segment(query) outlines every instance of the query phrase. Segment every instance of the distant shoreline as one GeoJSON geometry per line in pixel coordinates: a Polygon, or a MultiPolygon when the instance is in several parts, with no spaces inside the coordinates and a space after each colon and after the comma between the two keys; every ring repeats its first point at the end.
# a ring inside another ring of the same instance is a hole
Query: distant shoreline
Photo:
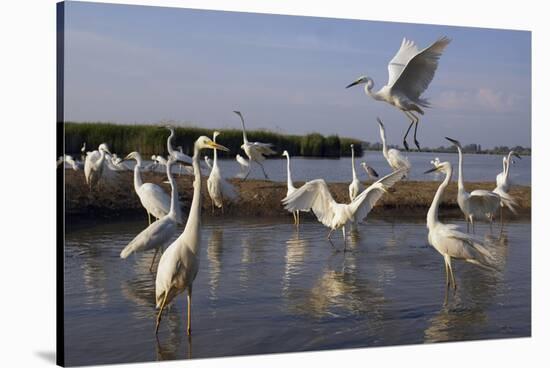
{"type": "MultiPolygon", "coordinates": [[[[146,217],[146,213],[133,189],[133,172],[120,172],[114,185],[105,184],[90,192],[85,182],[82,171],[65,170],[65,212],[68,220],[82,218],[109,218],[141,216],[146,217]]],[[[225,209],[225,215],[274,217],[290,215],[282,206],[281,200],[286,194],[286,183],[250,179],[244,182],[239,179],[229,179],[240,194],[240,199],[235,203],[228,204],[225,209]]],[[[435,181],[405,181],[396,184],[377,204],[373,210],[373,217],[378,214],[419,216],[424,217],[431,203],[436,190],[440,183],[435,181]]],[[[510,193],[518,203],[519,207],[517,217],[506,210],[506,218],[521,217],[531,217],[531,186],[513,186],[510,193]]],[[[453,182],[447,189],[440,207],[442,213],[451,216],[462,216],[456,202],[457,183],[453,182]]],[[[192,177],[188,175],[176,176],[181,205],[187,211],[190,205],[192,192],[192,177]]],[[[331,191],[337,202],[349,202],[348,193],[348,183],[328,183],[331,191]]],[[[165,175],[158,173],[142,173],[143,181],[159,184],[169,193],[169,185],[162,183],[165,175]]],[[[211,202],[206,189],[206,177],[203,181],[203,216],[212,216],[211,202]]],[[[466,190],[479,189],[493,190],[495,182],[478,182],[476,183],[466,183],[466,190]]],[[[213,216],[223,216],[220,209],[216,209],[213,216]]],[[[298,188],[303,182],[294,182],[298,188]]]]}

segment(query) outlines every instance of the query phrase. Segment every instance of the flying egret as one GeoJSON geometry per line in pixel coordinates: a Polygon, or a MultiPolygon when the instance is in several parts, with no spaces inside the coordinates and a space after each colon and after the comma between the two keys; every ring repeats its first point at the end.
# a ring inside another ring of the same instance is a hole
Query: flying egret
{"type": "Polygon", "coordinates": [[[429,100],[419,97],[427,89],[433,78],[438,65],[439,58],[451,40],[446,37],[442,37],[426,48],[420,51],[413,42],[404,38],[400,48],[388,65],[388,72],[389,76],[387,84],[378,91],[373,93],[374,82],[369,76],[362,76],[350,84],[346,88],[365,83],[365,91],[367,95],[379,101],[384,101],[404,112],[407,117],[411,122],[403,138],[403,143],[406,150],[410,150],[406,139],[411,127],[415,124],[414,135],[415,144],[420,152],[420,145],[416,138],[419,119],[414,113],[425,114],[421,107],[430,107],[429,100]]]}
{"type": "MultiPolygon", "coordinates": [[[[223,204],[224,200],[234,201],[237,197],[237,194],[232,184],[225,180],[222,176],[217,161],[217,149],[214,149],[214,155],[211,172],[207,181],[207,189],[212,202],[212,213],[214,213],[214,206],[221,208],[223,215],[224,209],[223,204]]],[[[220,134],[218,131],[214,131],[213,136],[213,142],[216,143],[216,137],[220,134]]]]}
{"type": "MultiPolygon", "coordinates": [[[[297,190],[293,184],[291,173],[290,160],[290,156],[286,150],[285,149],[282,155],[283,157],[284,155],[287,159],[287,191],[286,198],[297,190]]],[[[299,224],[299,210],[289,210],[289,212],[292,212],[294,219],[294,223],[297,227],[299,224]]]]}
{"type": "MultiPolygon", "coordinates": [[[[274,146],[270,143],[252,142],[248,141],[245,128],[244,119],[241,112],[237,111],[232,111],[240,117],[242,125],[243,133],[243,143],[241,147],[249,158],[249,162],[252,161],[256,162],[262,169],[265,179],[269,179],[266,173],[262,162],[266,159],[264,155],[271,155],[277,153],[270,147],[274,146]]],[[[250,171],[248,172],[243,180],[247,178],[250,171]]]]}
{"type": "Polygon", "coordinates": [[[326,183],[323,179],[317,179],[306,183],[289,196],[285,197],[282,201],[286,209],[294,211],[297,210],[308,211],[312,209],[318,220],[331,229],[327,237],[329,240],[333,231],[337,229],[342,228],[345,250],[345,226],[348,222],[355,221],[360,221],[364,219],[372,209],[376,203],[388,189],[404,177],[406,173],[406,169],[400,169],[380,179],[364,190],[349,204],[337,203],[333,198],[326,183]]]}
{"type": "MultiPolygon", "coordinates": [[[[169,157],[166,168],[168,178],[171,188],[171,196],[169,200],[169,211],[163,217],[151,224],[137,235],[120,253],[120,258],[126,259],[131,253],[156,249],[149,269],[151,271],[159,249],[163,249],[170,241],[175,234],[177,229],[177,223],[181,223],[180,215],[177,186],[171,172],[172,166],[176,161],[173,157],[169,157]]],[[[137,152],[132,152],[126,157],[129,159],[133,158],[137,161],[134,180],[136,187],[141,180],[138,167],[141,165],[141,158],[137,152]]],[[[142,184],[140,188],[136,188],[136,192],[148,184],[155,185],[150,183],[142,184]]],[[[148,193],[156,193],[154,192],[145,192],[148,193]]],[[[166,193],[162,192],[163,196],[166,193]]]]}
{"type": "Polygon", "coordinates": [[[241,168],[241,172],[236,176],[248,176],[250,169],[249,161],[247,160],[239,154],[236,155],[236,160],[239,164],[241,168]]]}
{"type": "Polygon", "coordinates": [[[375,179],[379,177],[378,173],[375,170],[375,169],[370,166],[365,163],[367,162],[361,162],[360,166],[361,165],[368,175],[370,179],[375,179]]]}
{"type": "Polygon", "coordinates": [[[351,154],[352,174],[352,181],[350,184],[348,189],[349,193],[350,200],[352,201],[356,198],[358,194],[364,190],[364,187],[358,179],[356,174],[355,167],[354,147],[354,143],[350,145],[351,150],[351,154]]]}
{"type": "Polygon", "coordinates": [[[98,150],[92,152],[88,152],[85,160],[84,167],[84,172],[86,181],[89,186],[90,190],[95,186],[96,186],[102,175],[104,171],[105,162],[105,158],[106,154],[111,154],[106,143],[99,144],[98,150]]]}
{"type": "Polygon", "coordinates": [[[159,310],[156,323],[156,334],[158,332],[163,310],[167,303],[171,302],[178,294],[184,292],[187,288],[188,294],[187,298],[188,304],[187,334],[191,335],[191,310],[192,288],[193,282],[198,272],[201,240],[201,224],[200,220],[201,210],[201,193],[202,181],[200,167],[200,150],[207,148],[228,151],[226,147],[213,142],[210,138],[201,135],[194,144],[194,154],[192,160],[192,164],[194,172],[193,197],[189,214],[184,231],[166,250],[161,256],[157,270],[155,287],[156,305],[159,310]]]}
{"type": "Polygon", "coordinates": [[[478,189],[469,193],[464,189],[463,168],[463,158],[462,147],[459,141],[446,137],[446,139],[452,143],[457,148],[459,156],[457,202],[465,217],[467,223],[468,232],[470,223],[475,234],[475,228],[474,221],[488,221],[491,225],[501,204],[501,202],[514,212],[515,203],[509,196],[505,197],[493,192],[486,190],[478,189]]]}
{"type": "Polygon", "coordinates": [[[456,283],[451,263],[451,259],[461,259],[485,268],[494,269],[493,265],[493,257],[480,241],[469,235],[459,231],[457,225],[447,224],[441,223],[438,218],[438,207],[442,199],[443,194],[451,179],[453,170],[452,165],[448,162],[436,162],[433,169],[426,171],[426,173],[440,171],[445,173],[445,178],[438,188],[435,195],[432,203],[427,214],[428,242],[444,257],[446,276],[446,291],[452,286],[456,291],[456,283]]]}
{"type": "Polygon", "coordinates": [[[380,118],[377,119],[379,125],[380,135],[382,141],[383,151],[383,155],[389,165],[394,171],[404,167],[410,171],[411,165],[407,157],[405,156],[397,149],[391,148],[389,150],[387,145],[386,140],[385,128],[380,118]]]}
{"type": "MultiPolygon", "coordinates": [[[[134,167],[134,189],[139,198],[141,203],[146,210],[148,216],[149,224],[151,226],[151,215],[157,219],[161,219],[169,213],[171,208],[171,201],[170,197],[159,185],[152,183],[144,183],[141,176],[142,160],[141,155],[137,152],[134,151],[126,156],[123,161],[133,160],[137,161],[134,167]]],[[[182,223],[182,219],[181,210],[178,199],[176,197],[177,205],[175,210],[176,212],[176,219],[178,223],[182,223]]]]}

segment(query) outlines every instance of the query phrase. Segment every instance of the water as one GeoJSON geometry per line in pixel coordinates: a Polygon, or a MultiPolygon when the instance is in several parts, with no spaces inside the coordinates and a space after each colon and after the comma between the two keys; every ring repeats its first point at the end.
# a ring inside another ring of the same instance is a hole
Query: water
{"type": "MultiPolygon", "coordinates": [[[[351,252],[337,252],[325,239],[327,230],[316,221],[304,219],[298,234],[293,228],[291,214],[287,219],[204,218],[202,232],[201,267],[194,284],[193,301],[193,337],[189,341],[186,334],[186,297],[182,295],[175,299],[162,321],[158,343],[155,337],[154,275],[147,271],[154,252],[138,254],[122,261],[119,257],[120,250],[146,225],[146,220],[77,225],[66,233],[65,284],[65,339],[66,364],[73,365],[131,362],[360,347],[527,336],[531,335],[531,227],[529,221],[521,220],[506,224],[501,235],[490,236],[488,226],[478,225],[478,234],[486,234],[504,271],[497,275],[459,261],[453,262],[458,284],[458,292],[444,305],[444,270],[442,257],[427,244],[427,232],[423,218],[396,219],[369,218],[368,225],[361,225],[357,234],[348,239],[351,252]]],[[[335,249],[342,248],[341,232],[334,234],[335,249]]]]}
{"type": "MultiPolygon", "coordinates": [[[[305,181],[322,178],[329,182],[340,182],[351,181],[351,157],[336,159],[293,157],[291,161],[293,180],[298,181],[305,181]]],[[[466,181],[489,181],[494,182],[497,174],[502,172],[502,155],[465,154],[464,159],[464,175],[466,181]]],[[[456,168],[458,163],[458,155],[454,153],[409,152],[407,155],[412,165],[410,180],[430,181],[434,180],[441,181],[441,177],[436,174],[432,175],[422,174],[431,167],[429,162],[437,156],[442,161],[450,161],[456,168]]],[[[356,170],[361,181],[369,179],[360,164],[364,160],[377,171],[380,176],[390,173],[390,169],[383,156],[381,151],[367,151],[363,157],[356,158],[356,170]]],[[[527,156],[520,159],[514,158],[515,163],[510,170],[512,183],[531,186],[531,157],[527,156]]],[[[282,182],[286,181],[286,159],[282,156],[281,159],[267,159],[263,164],[271,180],[282,182]]],[[[235,177],[241,172],[240,165],[233,159],[224,159],[219,162],[223,175],[227,177],[235,177]]],[[[253,163],[253,167],[249,178],[264,179],[260,166],[253,163]]],[[[129,166],[133,167],[134,162],[128,162],[129,166]]],[[[158,171],[164,172],[163,168],[159,166],[158,171]]]]}

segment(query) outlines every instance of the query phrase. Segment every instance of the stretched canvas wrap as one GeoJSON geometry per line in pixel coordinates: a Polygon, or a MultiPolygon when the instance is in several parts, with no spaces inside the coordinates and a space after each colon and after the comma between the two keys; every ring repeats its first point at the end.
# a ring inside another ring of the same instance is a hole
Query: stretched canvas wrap
{"type": "Polygon", "coordinates": [[[77,2],[58,3],[58,167],[58,288],[58,364],[67,366],[168,360],[523,337],[531,336],[531,32],[373,21],[77,2]]]}

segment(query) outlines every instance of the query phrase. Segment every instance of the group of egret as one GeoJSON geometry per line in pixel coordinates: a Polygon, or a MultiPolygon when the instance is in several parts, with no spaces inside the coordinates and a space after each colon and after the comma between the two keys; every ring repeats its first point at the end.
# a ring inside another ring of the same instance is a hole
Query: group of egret
{"type": "MultiPolygon", "coordinates": [[[[136,252],[155,250],[150,271],[159,251],[163,250],[156,270],[155,299],[158,312],[155,329],[157,334],[164,309],[179,294],[187,291],[187,333],[191,334],[191,308],[193,284],[199,268],[201,236],[201,149],[213,149],[213,160],[204,155],[204,160],[210,169],[207,185],[213,212],[216,207],[224,211],[224,201],[236,201],[238,195],[233,185],[223,178],[218,160],[218,150],[229,151],[226,147],[216,142],[219,132],[215,131],[212,138],[201,136],[194,142],[192,158],[172,146],[176,130],[169,125],[170,134],[167,139],[167,160],[157,155],[152,157],[153,161],[165,166],[170,190],[170,196],[157,184],[143,182],[141,174],[143,160],[138,152],[132,152],[123,159],[112,161],[115,166],[134,159],[134,189],[149,218],[149,224],[119,253],[122,259],[136,252]],[[191,166],[194,178],[192,200],[184,230],[176,239],[172,241],[183,221],[176,182],[172,168],[176,164],[191,166]]],[[[411,168],[408,158],[397,149],[388,147],[384,124],[378,119],[383,156],[393,172],[378,179],[378,173],[365,162],[360,163],[368,176],[377,180],[367,187],[362,184],[355,169],[355,146],[351,145],[352,182],[349,186],[349,202],[341,203],[334,199],[325,180],[321,178],[309,181],[298,188],[292,183],[291,158],[286,149],[282,154],[287,159],[287,192],[282,201],[284,208],[293,214],[295,226],[300,226],[300,212],[313,212],[319,222],[329,229],[327,237],[330,241],[333,231],[342,229],[346,251],[346,226],[364,220],[384,194],[397,183],[409,175],[411,168]]],[[[444,37],[420,51],[412,41],[404,39],[397,53],[388,65],[389,82],[377,92],[373,92],[374,80],[364,75],[345,88],[364,83],[366,94],[377,100],[387,102],[403,112],[411,121],[403,139],[404,148],[408,151],[407,137],[414,124],[414,143],[420,151],[417,133],[419,118],[416,114],[424,115],[423,108],[429,107],[429,101],[420,97],[433,79],[441,55],[451,40],[444,37]]],[[[434,168],[426,172],[444,172],[445,178],[437,190],[427,214],[428,241],[444,258],[447,288],[456,286],[451,259],[460,259],[487,268],[493,268],[493,258],[483,243],[473,236],[460,231],[457,225],[444,224],[439,221],[438,210],[444,191],[449,184],[453,173],[452,164],[437,159],[432,161],[434,168]]],[[[514,152],[503,158],[503,171],[497,177],[497,187],[492,191],[478,189],[469,193],[464,189],[462,147],[457,140],[447,138],[458,150],[459,157],[457,202],[466,219],[468,232],[470,223],[474,232],[475,221],[493,221],[498,210],[505,207],[515,212],[516,203],[508,193],[510,186],[510,159],[514,152]]],[[[264,178],[269,179],[263,163],[267,156],[276,154],[271,143],[248,142],[243,114],[239,111],[233,111],[241,120],[243,139],[241,147],[248,159],[237,154],[236,159],[241,167],[240,175],[245,180],[249,176],[253,162],[261,168],[264,178]]],[[[86,153],[83,173],[90,188],[96,185],[104,170],[106,157],[113,157],[106,143],[102,143],[96,151],[86,153]]],[[[77,170],[78,166],[70,155],[59,158],[77,170]]],[[[84,142],[82,153],[87,149],[84,142]]]]}

